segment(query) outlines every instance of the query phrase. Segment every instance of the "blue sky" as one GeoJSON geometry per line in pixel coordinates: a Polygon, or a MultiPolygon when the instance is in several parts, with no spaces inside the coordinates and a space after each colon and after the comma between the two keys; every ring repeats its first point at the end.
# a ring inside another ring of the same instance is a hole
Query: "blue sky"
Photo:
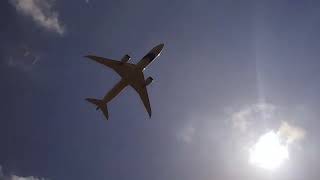
{"type": "Polygon", "coordinates": [[[6,0],[1,2],[0,21],[0,77],[1,81],[0,160],[0,178],[26,177],[42,177],[54,180],[72,179],[167,179],[171,180],[218,179],[317,179],[319,160],[318,150],[320,145],[317,139],[319,135],[319,67],[319,12],[320,4],[315,1],[282,0],[236,1],[229,0],[193,1],[146,0],[132,1],[72,0],[68,1],[30,0],[6,0]],[[85,101],[86,97],[102,97],[120,78],[111,70],[84,58],[89,53],[118,60],[125,54],[129,54],[134,62],[138,62],[151,48],[160,43],[166,43],[161,55],[145,72],[145,77],[152,76],[155,80],[148,88],[153,114],[150,120],[136,93],[129,87],[109,104],[110,121],[105,122],[101,114],[85,101]],[[278,171],[268,172],[248,164],[248,147],[264,133],[270,130],[281,131],[283,121],[304,132],[304,136],[290,145],[290,159],[278,171]]]}

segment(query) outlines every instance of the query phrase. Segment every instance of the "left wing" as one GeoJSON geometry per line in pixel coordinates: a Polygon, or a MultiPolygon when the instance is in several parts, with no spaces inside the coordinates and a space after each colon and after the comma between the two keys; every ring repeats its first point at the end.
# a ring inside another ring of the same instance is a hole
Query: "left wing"
{"type": "Polygon", "coordinates": [[[128,82],[139,95],[149,115],[150,118],[152,113],[150,103],[146,86],[146,83],[144,77],[143,72],[141,72],[136,80],[132,82],[128,82]]]}
{"type": "Polygon", "coordinates": [[[86,57],[95,61],[108,67],[112,69],[118,74],[122,77],[123,77],[125,72],[129,65],[130,66],[134,66],[134,64],[129,63],[125,63],[125,64],[119,61],[114,60],[102,57],[92,55],[88,55],[84,57],[86,57]]]}

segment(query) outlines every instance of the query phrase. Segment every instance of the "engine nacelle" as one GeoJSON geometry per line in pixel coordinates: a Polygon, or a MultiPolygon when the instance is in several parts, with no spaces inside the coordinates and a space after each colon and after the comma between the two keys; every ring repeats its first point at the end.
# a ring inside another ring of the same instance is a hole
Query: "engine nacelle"
{"type": "Polygon", "coordinates": [[[122,63],[124,63],[128,62],[131,58],[127,53],[126,56],[125,54],[121,60],[122,63]]]}
{"type": "Polygon", "coordinates": [[[153,78],[152,77],[148,77],[145,81],[146,85],[144,86],[146,86],[150,85],[153,81],[153,78]]]}

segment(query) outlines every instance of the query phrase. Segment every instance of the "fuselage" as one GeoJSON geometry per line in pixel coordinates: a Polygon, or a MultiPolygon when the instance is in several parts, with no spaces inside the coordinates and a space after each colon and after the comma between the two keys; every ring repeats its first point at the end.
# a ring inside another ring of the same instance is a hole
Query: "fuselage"
{"type": "Polygon", "coordinates": [[[107,93],[103,99],[104,102],[107,103],[113,99],[116,96],[128,85],[129,85],[134,82],[140,80],[140,76],[142,75],[143,77],[143,72],[147,66],[151,64],[161,53],[162,50],[164,46],[164,44],[159,44],[152,49],[135,65],[134,65],[127,63],[123,64],[124,68],[123,67],[123,72],[121,72],[122,79],[107,93]]]}

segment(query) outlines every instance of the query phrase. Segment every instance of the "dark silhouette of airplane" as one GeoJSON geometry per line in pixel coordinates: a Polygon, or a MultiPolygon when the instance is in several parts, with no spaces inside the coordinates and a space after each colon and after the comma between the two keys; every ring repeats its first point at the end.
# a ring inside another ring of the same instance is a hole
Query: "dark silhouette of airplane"
{"type": "Polygon", "coordinates": [[[132,58],[127,54],[119,61],[91,55],[84,56],[97,62],[106,66],[114,70],[117,74],[121,76],[121,80],[105,95],[102,100],[90,98],[86,98],[87,101],[95,105],[97,110],[101,110],[108,121],[109,116],[107,106],[107,104],[125,88],[129,85],[138,93],[145,107],[145,108],[151,118],[151,108],[147,90],[147,86],[152,83],[153,79],[152,77],[144,78],[143,72],[148,65],[152,62],[160,55],[163,48],[165,44],[159,44],[146,54],[137,64],[134,64],[127,62],[132,58]]]}

